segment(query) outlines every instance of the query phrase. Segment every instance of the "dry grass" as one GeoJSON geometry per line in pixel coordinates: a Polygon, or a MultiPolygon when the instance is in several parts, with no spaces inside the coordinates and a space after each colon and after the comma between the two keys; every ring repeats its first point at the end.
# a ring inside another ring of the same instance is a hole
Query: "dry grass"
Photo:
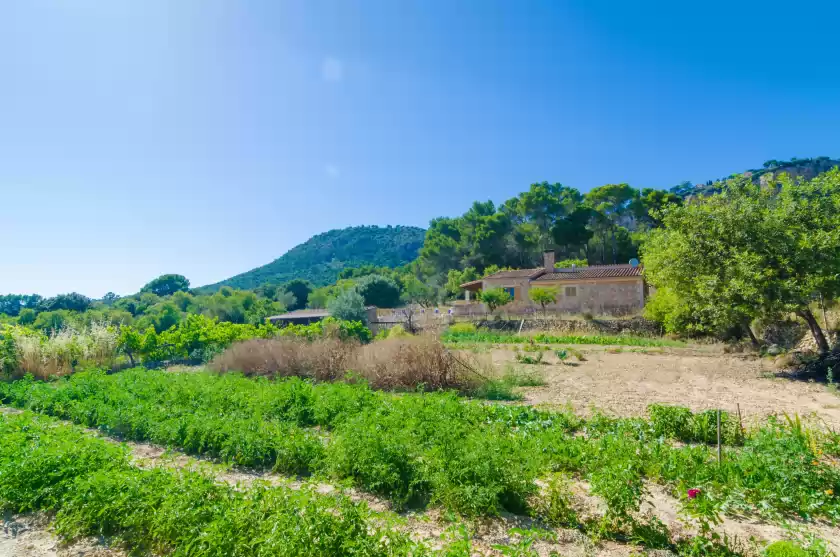
{"type": "Polygon", "coordinates": [[[219,372],[239,371],[249,376],[275,376],[280,377],[297,376],[326,381],[338,379],[344,375],[359,345],[357,343],[330,338],[324,338],[312,341],[289,337],[280,337],[271,339],[252,339],[236,343],[214,358],[209,365],[210,369],[219,372]]]}
{"type": "Polygon", "coordinates": [[[437,338],[430,336],[387,338],[367,345],[322,338],[312,342],[294,338],[254,339],[234,344],[208,364],[210,369],[220,372],[240,371],[247,375],[284,377],[297,376],[324,381],[340,380],[350,371],[367,381],[373,388],[389,390],[413,390],[419,387],[432,390],[445,389],[470,390],[479,386],[485,379],[471,370],[485,369],[474,358],[462,355],[456,356],[449,352],[437,338]]]}
{"type": "Polygon", "coordinates": [[[58,377],[72,373],[77,366],[81,365],[111,368],[115,365],[118,353],[116,330],[106,325],[94,323],[90,327],[83,329],[66,328],[47,336],[28,334],[13,334],[17,359],[17,369],[14,375],[19,376],[30,374],[39,379],[47,379],[51,377],[58,377]]]}

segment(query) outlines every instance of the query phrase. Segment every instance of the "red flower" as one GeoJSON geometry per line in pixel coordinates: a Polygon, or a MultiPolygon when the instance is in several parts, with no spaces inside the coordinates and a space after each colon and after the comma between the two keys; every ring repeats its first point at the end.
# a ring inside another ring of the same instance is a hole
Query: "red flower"
{"type": "Polygon", "coordinates": [[[700,489],[690,489],[687,491],[687,495],[689,499],[694,499],[699,495],[700,495],[701,491],[700,489]]]}

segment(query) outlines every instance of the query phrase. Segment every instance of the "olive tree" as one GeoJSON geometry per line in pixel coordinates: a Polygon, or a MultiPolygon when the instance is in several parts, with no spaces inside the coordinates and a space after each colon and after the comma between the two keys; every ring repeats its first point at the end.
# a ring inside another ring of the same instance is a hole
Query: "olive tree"
{"type": "Polygon", "coordinates": [[[806,322],[821,353],[829,351],[828,342],[810,307],[816,296],[833,298],[840,294],[840,170],[836,169],[810,180],[793,180],[786,176],[771,186],[759,186],[743,176],[729,181],[721,193],[683,206],[670,206],[660,214],[665,228],[654,230],[642,249],[646,278],[654,286],[667,288],[690,309],[699,330],[739,325],[756,341],[748,324],[756,317],[772,318],[784,313],[794,313],[806,322]]]}
{"type": "Polygon", "coordinates": [[[532,287],[529,291],[529,296],[531,300],[541,306],[544,317],[546,314],[546,306],[549,304],[555,303],[558,293],[557,288],[543,287],[532,287]]]}
{"type": "Polygon", "coordinates": [[[502,288],[489,288],[478,293],[477,298],[488,307],[491,314],[499,307],[501,307],[509,303],[512,299],[510,294],[502,288]]]}

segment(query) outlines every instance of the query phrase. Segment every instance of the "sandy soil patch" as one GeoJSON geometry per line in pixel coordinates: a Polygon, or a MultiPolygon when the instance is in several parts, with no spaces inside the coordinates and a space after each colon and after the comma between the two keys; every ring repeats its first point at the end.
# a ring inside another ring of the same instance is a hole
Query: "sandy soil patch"
{"type": "Polygon", "coordinates": [[[90,539],[81,540],[68,544],[64,544],[49,530],[49,522],[46,516],[42,514],[22,515],[4,520],[0,532],[0,557],[125,557],[126,553],[106,547],[101,541],[90,539]]]}
{"type": "MultiPolygon", "coordinates": [[[[612,352],[603,349],[583,352],[588,361],[560,366],[552,353],[546,353],[545,358],[551,365],[523,366],[542,373],[548,385],[523,389],[526,404],[571,405],[578,413],[589,414],[594,408],[621,416],[645,415],[648,404],[657,403],[684,405],[695,411],[718,408],[735,411],[738,404],[747,423],[773,415],[789,414],[814,415],[834,427],[840,427],[840,397],[828,391],[823,385],[774,377],[770,364],[763,359],[724,355],[699,355],[676,352],[666,353],[612,352]]],[[[495,364],[509,364],[514,362],[515,352],[497,348],[491,353],[495,364]]]]}

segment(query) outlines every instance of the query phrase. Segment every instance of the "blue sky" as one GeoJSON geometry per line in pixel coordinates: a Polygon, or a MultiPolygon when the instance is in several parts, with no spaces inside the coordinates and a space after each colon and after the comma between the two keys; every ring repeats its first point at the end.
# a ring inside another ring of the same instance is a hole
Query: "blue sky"
{"type": "Polygon", "coordinates": [[[0,252],[0,292],[36,292],[46,295],[75,290],[97,298],[109,290],[128,295],[162,272],[184,273],[197,287],[269,262],[317,232],[356,224],[427,224],[432,217],[461,214],[475,199],[505,200],[536,181],[549,180],[586,190],[606,183],[627,182],[637,187],[669,187],[683,180],[702,181],[757,166],[769,158],[840,156],[840,43],[836,41],[837,3],[532,1],[468,0],[263,1],[193,0],[30,0],[0,3],[0,212],[4,246],[0,252]]]}

